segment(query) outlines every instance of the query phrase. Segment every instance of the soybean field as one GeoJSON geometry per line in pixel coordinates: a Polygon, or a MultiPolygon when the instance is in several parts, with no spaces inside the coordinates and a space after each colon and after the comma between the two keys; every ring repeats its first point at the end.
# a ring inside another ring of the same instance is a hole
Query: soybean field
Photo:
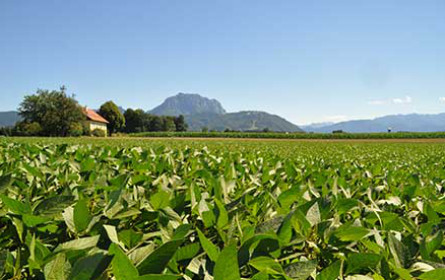
{"type": "Polygon", "coordinates": [[[0,138],[0,279],[49,279],[184,280],[297,279],[333,280],[338,279],[445,279],[445,188],[445,143],[274,141],[148,139],[36,138],[0,138]]]}

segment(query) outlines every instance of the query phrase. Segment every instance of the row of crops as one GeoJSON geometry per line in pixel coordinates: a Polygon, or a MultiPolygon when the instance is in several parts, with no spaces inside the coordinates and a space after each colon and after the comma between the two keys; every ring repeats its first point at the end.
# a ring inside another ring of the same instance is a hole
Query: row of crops
{"type": "Polygon", "coordinates": [[[142,133],[136,133],[129,135],[133,137],[189,137],[212,138],[253,138],[276,139],[417,139],[421,138],[424,139],[445,138],[445,132],[404,132],[382,133],[304,133],[266,132],[144,132],[142,133]]]}
{"type": "Polygon", "coordinates": [[[166,280],[185,279],[228,280],[251,279],[261,280],[272,279],[445,279],[445,251],[444,232],[445,199],[443,186],[445,181],[445,144],[362,143],[218,142],[115,140],[67,139],[0,139],[0,279],[151,279],[166,280]]]}

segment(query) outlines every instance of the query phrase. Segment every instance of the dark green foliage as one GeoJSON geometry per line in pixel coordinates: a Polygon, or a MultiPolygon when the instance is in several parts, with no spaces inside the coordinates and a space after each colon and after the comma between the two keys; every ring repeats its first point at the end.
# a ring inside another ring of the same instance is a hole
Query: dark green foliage
{"type": "Polygon", "coordinates": [[[97,128],[91,131],[91,136],[98,137],[105,137],[106,135],[105,131],[101,129],[97,129],[97,128]]]}
{"type": "Polygon", "coordinates": [[[107,126],[108,128],[108,132],[110,135],[117,132],[122,130],[125,126],[125,118],[115,103],[111,101],[109,101],[100,106],[98,113],[109,122],[107,126]]]}
{"type": "MultiPolygon", "coordinates": [[[[73,123],[81,123],[85,118],[79,105],[73,96],[67,96],[65,87],[61,87],[59,91],[38,90],[36,94],[25,96],[24,101],[20,104],[19,112],[22,118],[24,124],[31,124],[36,123],[40,125],[41,129],[37,135],[41,134],[47,136],[69,136],[73,123]]],[[[33,124],[32,131],[38,130],[33,124]]]]}
{"type": "Polygon", "coordinates": [[[158,132],[165,131],[163,132],[187,131],[187,125],[183,116],[176,117],[170,116],[163,116],[151,115],[147,113],[140,109],[135,110],[131,109],[127,109],[124,114],[126,121],[126,125],[124,131],[128,133],[149,132],[158,132]]]}

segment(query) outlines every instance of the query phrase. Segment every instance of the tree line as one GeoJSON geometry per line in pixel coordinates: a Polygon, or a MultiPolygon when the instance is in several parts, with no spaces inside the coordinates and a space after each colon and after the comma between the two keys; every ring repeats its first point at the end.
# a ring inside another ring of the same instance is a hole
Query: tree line
{"type": "MultiPolygon", "coordinates": [[[[84,108],[79,104],[74,95],[67,95],[65,86],[61,86],[60,90],[37,90],[36,94],[25,96],[18,110],[22,120],[16,123],[15,127],[0,128],[0,135],[17,136],[75,136],[88,135],[103,136],[100,131],[90,131],[84,111],[83,113],[84,108]]],[[[127,109],[123,114],[114,102],[108,101],[100,106],[98,114],[105,118],[109,123],[107,127],[109,134],[122,132],[123,133],[160,131],[187,131],[187,125],[183,116],[158,116],[149,114],[140,109],[135,110],[127,109]]]]}

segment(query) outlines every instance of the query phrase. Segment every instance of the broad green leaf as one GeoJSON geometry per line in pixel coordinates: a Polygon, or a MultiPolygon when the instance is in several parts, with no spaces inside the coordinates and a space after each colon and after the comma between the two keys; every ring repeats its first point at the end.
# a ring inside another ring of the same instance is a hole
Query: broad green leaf
{"type": "Polygon", "coordinates": [[[222,250],[216,262],[213,274],[215,280],[240,280],[240,276],[238,262],[236,245],[234,244],[226,247],[222,250]]]}
{"type": "Polygon", "coordinates": [[[335,231],[334,235],[342,241],[348,242],[349,241],[357,241],[361,239],[369,233],[369,230],[365,228],[360,226],[348,225],[342,225],[335,231]]]}
{"type": "Polygon", "coordinates": [[[105,271],[111,261],[111,257],[107,256],[102,253],[98,253],[81,258],[75,262],[71,270],[69,278],[71,280],[76,280],[95,279],[102,275],[105,271]]]}
{"type": "Polygon", "coordinates": [[[221,229],[229,223],[228,213],[227,212],[224,205],[217,199],[215,199],[215,203],[217,207],[216,207],[218,211],[217,216],[217,224],[216,222],[217,227],[221,229]]]}
{"type": "Polygon", "coordinates": [[[168,192],[164,191],[160,190],[162,191],[159,191],[150,197],[150,202],[154,209],[157,210],[167,207],[169,204],[170,195],[168,192]]]}
{"type": "Polygon", "coordinates": [[[127,257],[116,244],[112,243],[109,248],[109,254],[113,255],[112,264],[111,262],[113,274],[117,280],[125,280],[129,279],[130,280],[134,279],[138,277],[138,272],[136,268],[127,257]]]}
{"type": "Polygon", "coordinates": [[[197,230],[198,236],[202,247],[206,253],[212,261],[216,262],[220,253],[219,252],[219,248],[213,244],[210,240],[208,240],[202,232],[198,229],[197,230]]]}
{"type": "Polygon", "coordinates": [[[307,212],[306,217],[306,218],[312,226],[314,226],[321,222],[321,218],[320,213],[318,202],[316,202],[311,206],[307,212]]]}
{"type": "Polygon", "coordinates": [[[181,244],[183,240],[173,240],[168,242],[167,242],[162,245],[154,251],[144,260],[139,264],[137,268],[140,275],[161,273],[165,268],[174,255],[181,244]]]}
{"type": "Polygon", "coordinates": [[[47,217],[36,216],[31,214],[24,214],[22,218],[24,223],[29,227],[34,227],[41,224],[46,223],[52,220],[51,218],[47,217]]]}
{"type": "Polygon", "coordinates": [[[324,269],[317,275],[316,280],[334,280],[338,278],[340,274],[341,266],[341,261],[337,260],[339,261],[336,261],[324,269]]]}
{"type": "Polygon", "coordinates": [[[292,263],[286,267],[284,269],[286,274],[294,279],[299,280],[304,280],[308,278],[316,269],[317,265],[317,261],[313,260],[309,260],[311,261],[303,261],[292,263]]]}
{"type": "Polygon", "coordinates": [[[13,179],[11,174],[5,174],[7,175],[0,176],[0,193],[1,193],[5,190],[10,186],[11,186],[13,179]]]}
{"type": "Polygon", "coordinates": [[[77,239],[75,239],[61,244],[56,248],[54,252],[57,252],[69,250],[82,250],[94,247],[96,246],[99,240],[99,235],[96,236],[77,239]]]}
{"type": "Polygon", "coordinates": [[[258,257],[253,259],[249,261],[249,264],[259,271],[262,272],[269,274],[276,274],[280,275],[284,273],[283,269],[280,264],[273,259],[272,258],[261,256],[263,257],[258,257]]]}
{"type": "Polygon", "coordinates": [[[88,226],[91,220],[91,216],[87,205],[87,201],[85,200],[79,200],[74,207],[74,211],[73,215],[74,224],[77,232],[82,232],[87,229],[88,226]]]}
{"type": "Polygon", "coordinates": [[[58,253],[55,258],[45,265],[44,270],[45,279],[48,280],[67,280],[70,273],[71,266],[70,264],[66,259],[66,257],[64,253],[58,253]]]}
{"type": "Polygon", "coordinates": [[[24,202],[19,201],[8,197],[5,195],[1,195],[0,197],[3,203],[12,213],[20,215],[29,214],[31,214],[31,208],[29,204],[24,202]]]}
{"type": "Polygon", "coordinates": [[[445,279],[445,268],[441,268],[443,269],[437,269],[426,272],[419,276],[419,279],[424,280],[434,280],[445,279]]]}
{"type": "Polygon", "coordinates": [[[149,274],[141,276],[135,279],[140,280],[177,280],[182,278],[182,276],[172,275],[162,274],[164,275],[156,274],[149,274]]]}
{"type": "Polygon", "coordinates": [[[353,253],[348,256],[347,263],[347,268],[345,273],[347,274],[356,273],[360,272],[363,269],[373,269],[377,266],[381,259],[381,256],[376,254],[364,253],[353,253]]]}
{"type": "Polygon", "coordinates": [[[41,201],[35,206],[33,211],[35,215],[45,215],[50,216],[58,214],[62,214],[62,211],[73,203],[75,197],[71,196],[56,196],[54,197],[48,198],[41,201]]]}
{"type": "Polygon", "coordinates": [[[201,248],[200,244],[198,243],[192,243],[190,244],[189,244],[179,248],[178,249],[175,254],[175,260],[178,261],[188,260],[194,258],[199,252],[201,248]]]}
{"type": "Polygon", "coordinates": [[[408,262],[409,258],[409,252],[405,245],[400,241],[391,233],[389,233],[388,236],[388,240],[390,251],[393,256],[397,266],[400,268],[405,268],[408,262]]]}

